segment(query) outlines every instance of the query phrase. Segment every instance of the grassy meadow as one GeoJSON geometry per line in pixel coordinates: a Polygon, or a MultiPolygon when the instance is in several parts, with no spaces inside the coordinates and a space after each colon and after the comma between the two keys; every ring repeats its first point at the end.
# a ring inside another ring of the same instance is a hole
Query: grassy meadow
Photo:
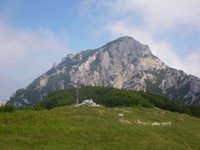
{"type": "Polygon", "coordinates": [[[66,106],[64,107],[59,107],[49,110],[31,110],[27,109],[17,110],[13,112],[0,112],[0,149],[3,150],[65,150],[77,150],[81,149],[90,150],[102,150],[100,149],[117,150],[139,149],[154,150],[200,150],[200,119],[189,115],[170,112],[155,108],[130,107],[112,108],[107,108],[103,107],[97,108],[84,107],[76,108],[72,106],[66,106]],[[163,126],[152,126],[152,122],[171,122],[171,125],[163,126]],[[139,124],[138,120],[145,123],[147,124],[139,124]]]}

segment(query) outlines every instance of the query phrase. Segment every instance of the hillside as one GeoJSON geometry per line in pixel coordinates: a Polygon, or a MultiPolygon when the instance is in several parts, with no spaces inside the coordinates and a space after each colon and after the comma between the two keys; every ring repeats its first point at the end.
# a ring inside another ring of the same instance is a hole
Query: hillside
{"type": "Polygon", "coordinates": [[[39,101],[44,99],[48,94],[54,91],[75,87],[79,83],[83,85],[101,86],[108,87],[113,87],[123,89],[154,92],[160,94],[164,94],[169,97],[169,99],[178,101],[190,105],[200,105],[200,79],[192,75],[188,75],[181,70],[177,70],[168,66],[157,57],[152,54],[150,48],[146,45],[144,45],[131,37],[125,36],[112,41],[97,49],[93,49],[82,51],[76,54],[70,54],[63,58],[61,62],[57,65],[55,65],[37,78],[24,89],[19,89],[10,99],[9,103],[19,107],[24,107],[32,106],[39,101]]]}
{"type": "MultiPolygon", "coordinates": [[[[79,103],[80,103],[84,100],[89,99],[93,99],[94,102],[103,106],[110,107],[133,107],[138,106],[147,108],[158,107],[158,108],[167,110],[175,112],[184,113],[194,116],[200,117],[200,107],[196,106],[190,106],[174,101],[170,100],[165,96],[153,93],[137,91],[128,90],[124,89],[120,89],[109,87],[102,87],[86,86],[82,86],[79,90],[79,103]]],[[[76,89],[72,88],[68,88],[70,89],[61,90],[54,92],[50,93],[44,100],[37,103],[33,107],[33,108],[38,109],[51,109],[55,107],[62,106],[71,105],[75,103],[76,101],[76,89]]]]}
{"type": "Polygon", "coordinates": [[[70,106],[65,107],[60,107],[49,110],[41,110],[37,111],[31,110],[17,110],[12,113],[6,113],[0,112],[0,144],[1,150],[16,149],[14,150],[28,149],[39,150],[74,149],[72,150],[81,149],[96,149],[100,150],[107,149],[111,150],[128,149],[171,150],[198,150],[200,146],[200,119],[182,114],[174,113],[154,108],[147,108],[137,107],[129,108],[125,107],[119,108],[107,108],[103,107],[99,108],[93,108],[85,107],[77,108],[70,106]],[[172,123],[165,126],[152,126],[154,122],[160,123],[167,122],[172,123]]]}

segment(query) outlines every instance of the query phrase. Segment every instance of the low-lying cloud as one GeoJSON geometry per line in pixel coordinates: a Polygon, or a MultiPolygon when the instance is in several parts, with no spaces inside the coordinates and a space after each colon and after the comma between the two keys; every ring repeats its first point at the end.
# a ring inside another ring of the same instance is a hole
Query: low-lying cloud
{"type": "MultiPolygon", "coordinates": [[[[0,76],[2,77],[6,77],[7,80],[15,80],[22,83],[24,83],[19,85],[25,85],[32,80],[40,74],[44,73],[53,63],[61,60],[61,58],[65,56],[68,51],[67,44],[67,37],[63,32],[63,36],[57,36],[55,33],[48,29],[44,28],[37,29],[25,28],[12,27],[7,23],[0,21],[0,71],[1,69],[0,76]]],[[[8,94],[10,88],[8,88],[8,94]]],[[[5,95],[4,93],[0,95],[5,95]]],[[[9,86],[12,87],[12,85],[9,86]]]]}

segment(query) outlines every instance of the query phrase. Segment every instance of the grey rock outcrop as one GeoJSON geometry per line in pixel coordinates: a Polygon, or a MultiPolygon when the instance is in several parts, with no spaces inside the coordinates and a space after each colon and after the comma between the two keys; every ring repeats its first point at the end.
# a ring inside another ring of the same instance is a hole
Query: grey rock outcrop
{"type": "Polygon", "coordinates": [[[150,48],[146,45],[142,44],[131,37],[126,36],[110,42],[98,49],[82,51],[74,55],[70,54],[63,58],[61,63],[55,65],[45,73],[36,79],[25,89],[19,89],[10,99],[9,103],[11,103],[20,106],[30,106],[41,100],[49,94],[50,92],[75,86],[79,81],[82,85],[103,86],[110,86],[118,88],[131,89],[129,90],[147,91],[165,94],[171,99],[183,102],[190,105],[192,104],[196,105],[200,105],[200,79],[192,75],[188,75],[182,71],[171,68],[151,53],[150,48]]]}

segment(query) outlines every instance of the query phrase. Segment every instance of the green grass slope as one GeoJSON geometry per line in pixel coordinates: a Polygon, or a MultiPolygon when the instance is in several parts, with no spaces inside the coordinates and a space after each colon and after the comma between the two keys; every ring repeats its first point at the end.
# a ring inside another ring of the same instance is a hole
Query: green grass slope
{"type": "Polygon", "coordinates": [[[64,107],[59,107],[49,110],[16,110],[13,112],[0,112],[0,150],[68,150],[76,150],[83,149],[88,150],[92,149],[97,150],[106,150],[104,149],[113,150],[143,149],[150,150],[200,150],[200,119],[198,118],[183,114],[175,113],[154,108],[150,108],[134,107],[130,108],[126,107],[114,108],[104,108],[106,107],[94,108],[84,107],[76,108],[72,106],[66,106],[64,107]],[[152,126],[152,122],[171,122],[171,126],[152,126]],[[139,121],[147,124],[138,124],[138,119],[139,121]]]}

